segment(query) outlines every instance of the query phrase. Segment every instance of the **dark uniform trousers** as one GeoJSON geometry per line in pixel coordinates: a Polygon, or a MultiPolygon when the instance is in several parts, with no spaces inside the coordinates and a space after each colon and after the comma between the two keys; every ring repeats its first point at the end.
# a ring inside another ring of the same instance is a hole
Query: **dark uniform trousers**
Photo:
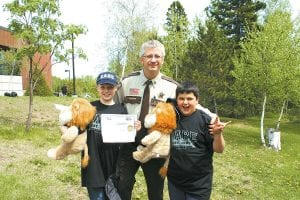
{"type": "Polygon", "coordinates": [[[133,152],[136,151],[137,143],[128,143],[121,146],[117,168],[118,188],[119,194],[122,200],[131,200],[132,193],[133,187],[135,183],[135,174],[141,165],[147,185],[148,200],[163,200],[163,196],[164,180],[159,174],[159,169],[163,166],[165,159],[158,158],[156,159],[152,159],[145,163],[141,163],[135,160],[132,155],[133,152]],[[123,176],[118,176],[121,174],[123,176]]]}

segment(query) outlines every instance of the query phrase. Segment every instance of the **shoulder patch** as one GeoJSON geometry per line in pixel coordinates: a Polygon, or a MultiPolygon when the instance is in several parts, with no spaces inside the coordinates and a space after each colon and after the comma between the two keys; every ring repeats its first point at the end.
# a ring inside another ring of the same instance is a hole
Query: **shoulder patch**
{"type": "Polygon", "coordinates": [[[177,85],[179,85],[179,83],[167,76],[163,75],[160,77],[164,80],[166,80],[173,83],[177,85]]]}
{"type": "Polygon", "coordinates": [[[123,80],[129,77],[136,76],[140,75],[140,71],[136,71],[134,72],[133,72],[129,74],[128,75],[123,77],[122,80],[123,80]]]}

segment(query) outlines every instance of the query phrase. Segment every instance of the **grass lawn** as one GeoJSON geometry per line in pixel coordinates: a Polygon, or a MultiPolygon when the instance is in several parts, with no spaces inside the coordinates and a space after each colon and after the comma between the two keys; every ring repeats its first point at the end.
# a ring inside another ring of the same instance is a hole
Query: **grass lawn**
{"type": "MultiPolygon", "coordinates": [[[[33,129],[28,133],[24,132],[24,126],[28,112],[28,97],[0,97],[0,144],[0,189],[1,199],[34,199],[41,200],[64,199],[81,200],[88,199],[85,188],[81,188],[80,171],[80,155],[73,155],[61,161],[54,161],[47,158],[46,154],[48,149],[60,144],[58,125],[58,112],[54,108],[54,103],[69,104],[73,99],[66,97],[34,97],[33,129]]],[[[226,143],[224,154],[214,154],[214,179],[212,200],[269,199],[283,200],[281,199],[295,200],[300,198],[300,123],[299,118],[294,121],[282,120],[281,125],[281,136],[282,150],[278,152],[264,147],[260,144],[259,124],[261,120],[257,117],[243,120],[229,119],[233,121],[226,129],[224,135],[226,143]]],[[[142,173],[140,170],[136,177],[137,181],[133,193],[133,199],[146,199],[146,189],[142,173]]],[[[265,127],[274,127],[275,120],[267,117],[265,121],[265,127]]],[[[165,199],[168,199],[167,186],[165,192],[165,199]]]]}

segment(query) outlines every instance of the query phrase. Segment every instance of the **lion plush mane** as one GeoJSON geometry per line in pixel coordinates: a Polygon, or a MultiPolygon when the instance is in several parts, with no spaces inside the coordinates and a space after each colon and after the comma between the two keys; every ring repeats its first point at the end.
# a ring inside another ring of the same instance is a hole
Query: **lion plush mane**
{"type": "Polygon", "coordinates": [[[173,105],[169,103],[160,102],[156,106],[150,113],[146,115],[144,122],[144,126],[148,129],[148,135],[143,138],[140,142],[145,146],[139,145],[137,151],[133,152],[133,158],[138,161],[144,163],[148,161],[153,158],[167,158],[169,154],[170,148],[170,135],[176,127],[176,116],[173,105]]]}
{"type": "Polygon", "coordinates": [[[85,99],[81,98],[77,98],[72,101],[71,106],[66,106],[55,104],[56,109],[60,110],[59,118],[61,135],[61,139],[62,141],[60,145],[55,148],[50,149],[47,153],[48,157],[53,159],[58,160],[62,159],[71,154],[75,154],[84,151],[81,163],[82,163],[82,167],[87,167],[89,159],[88,152],[88,148],[86,142],[87,137],[87,133],[86,129],[88,125],[93,119],[95,115],[96,111],[95,107],[90,104],[90,102],[85,99]]]}

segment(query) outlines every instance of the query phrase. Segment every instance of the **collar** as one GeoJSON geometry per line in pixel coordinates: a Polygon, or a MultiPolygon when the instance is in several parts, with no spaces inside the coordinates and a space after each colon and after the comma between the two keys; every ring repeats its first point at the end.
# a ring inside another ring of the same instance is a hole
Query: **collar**
{"type": "MultiPolygon", "coordinates": [[[[162,75],[160,71],[159,74],[153,79],[151,79],[153,87],[155,87],[156,83],[160,81],[158,80],[161,80],[162,75]]],[[[143,70],[140,71],[141,77],[141,81],[143,85],[148,79],[145,77],[143,70]]]]}

